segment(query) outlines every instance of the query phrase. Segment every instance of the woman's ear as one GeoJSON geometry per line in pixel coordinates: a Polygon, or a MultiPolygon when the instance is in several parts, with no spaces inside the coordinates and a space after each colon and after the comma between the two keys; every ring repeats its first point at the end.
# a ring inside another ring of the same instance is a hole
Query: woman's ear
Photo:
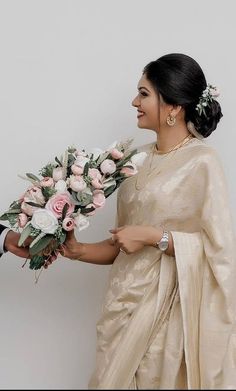
{"type": "Polygon", "coordinates": [[[185,110],[181,107],[183,106],[177,105],[173,106],[172,107],[172,108],[170,112],[170,115],[174,117],[176,117],[181,111],[182,109],[182,111],[185,110]]]}

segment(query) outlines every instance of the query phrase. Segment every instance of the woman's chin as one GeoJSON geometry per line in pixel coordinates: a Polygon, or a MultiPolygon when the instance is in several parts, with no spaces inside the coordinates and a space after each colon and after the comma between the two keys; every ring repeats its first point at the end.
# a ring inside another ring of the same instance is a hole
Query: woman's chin
{"type": "Polygon", "coordinates": [[[138,128],[143,129],[152,130],[154,129],[150,128],[151,127],[147,125],[149,124],[145,124],[143,120],[143,122],[139,121],[138,122],[137,124],[138,128]]]}
{"type": "Polygon", "coordinates": [[[147,128],[145,123],[146,122],[139,119],[137,123],[137,126],[142,129],[145,128],[147,128]]]}

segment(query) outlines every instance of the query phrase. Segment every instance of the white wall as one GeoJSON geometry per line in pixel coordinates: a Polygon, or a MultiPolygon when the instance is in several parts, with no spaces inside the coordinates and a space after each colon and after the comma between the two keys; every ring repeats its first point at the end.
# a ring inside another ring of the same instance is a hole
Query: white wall
{"type": "MultiPolygon", "coordinates": [[[[1,183],[1,214],[25,189],[27,184],[16,175],[30,171],[36,173],[41,167],[71,144],[86,147],[105,147],[113,141],[133,136],[137,144],[154,140],[154,134],[136,128],[136,113],[131,104],[143,66],[162,55],[171,52],[183,52],[195,58],[204,69],[208,81],[219,86],[222,93],[220,100],[224,116],[218,128],[207,141],[218,149],[224,164],[229,184],[233,218],[236,219],[236,209],[233,203],[236,194],[235,167],[235,93],[236,89],[235,22],[234,1],[200,0],[196,1],[182,0],[170,2],[147,0],[93,0],[0,0],[0,101],[1,157],[0,173],[1,183]]],[[[22,269],[22,260],[7,254],[0,260],[0,389],[81,389],[86,387],[94,363],[95,347],[95,325],[98,318],[108,275],[109,267],[96,266],[60,259],[42,273],[38,284],[34,284],[34,273],[26,266],[22,269]]],[[[109,199],[104,210],[94,218],[92,226],[81,233],[81,240],[92,242],[107,237],[109,228],[113,226],[115,215],[115,195],[109,199]]]]}

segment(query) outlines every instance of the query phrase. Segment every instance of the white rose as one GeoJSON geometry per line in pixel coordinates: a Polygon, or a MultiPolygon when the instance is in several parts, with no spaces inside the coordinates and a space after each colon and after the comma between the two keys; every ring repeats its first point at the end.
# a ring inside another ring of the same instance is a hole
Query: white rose
{"type": "Polygon", "coordinates": [[[131,162],[135,164],[138,167],[143,165],[143,163],[147,156],[147,153],[145,152],[141,152],[139,153],[138,153],[132,156],[130,160],[131,160],[131,162]]]}
{"type": "Polygon", "coordinates": [[[67,189],[67,185],[65,181],[61,179],[61,180],[58,181],[55,185],[55,189],[56,189],[58,193],[62,193],[66,191],[67,189]]]}
{"type": "Polygon", "coordinates": [[[58,227],[58,221],[54,214],[49,210],[43,209],[37,209],[33,214],[31,222],[31,225],[35,228],[41,230],[43,233],[48,234],[54,234],[58,227]]]}
{"type": "Polygon", "coordinates": [[[89,219],[87,217],[80,213],[79,215],[74,218],[76,227],[78,231],[82,231],[82,230],[87,228],[89,225],[89,219]]]}

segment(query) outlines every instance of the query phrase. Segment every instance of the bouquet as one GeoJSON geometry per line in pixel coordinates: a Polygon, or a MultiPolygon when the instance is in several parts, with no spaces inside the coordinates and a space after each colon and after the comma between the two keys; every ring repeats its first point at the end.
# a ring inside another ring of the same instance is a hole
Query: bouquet
{"type": "Polygon", "coordinates": [[[1,216],[0,220],[7,220],[12,228],[20,233],[19,246],[24,246],[25,241],[30,238],[29,252],[30,256],[29,268],[37,270],[43,267],[47,268],[56,258],[59,253],[59,248],[65,240],[67,232],[76,229],[80,231],[88,227],[89,223],[89,218],[105,205],[106,200],[120,185],[125,179],[136,174],[146,155],[143,151],[138,153],[136,149],[130,150],[132,139],[125,142],[115,142],[105,150],[95,149],[88,153],[84,149],[80,150],[74,147],[68,147],[60,158],[56,157],[54,161],[49,163],[40,170],[38,176],[28,172],[24,178],[32,183],[22,196],[11,204],[8,210],[1,216]]]}

